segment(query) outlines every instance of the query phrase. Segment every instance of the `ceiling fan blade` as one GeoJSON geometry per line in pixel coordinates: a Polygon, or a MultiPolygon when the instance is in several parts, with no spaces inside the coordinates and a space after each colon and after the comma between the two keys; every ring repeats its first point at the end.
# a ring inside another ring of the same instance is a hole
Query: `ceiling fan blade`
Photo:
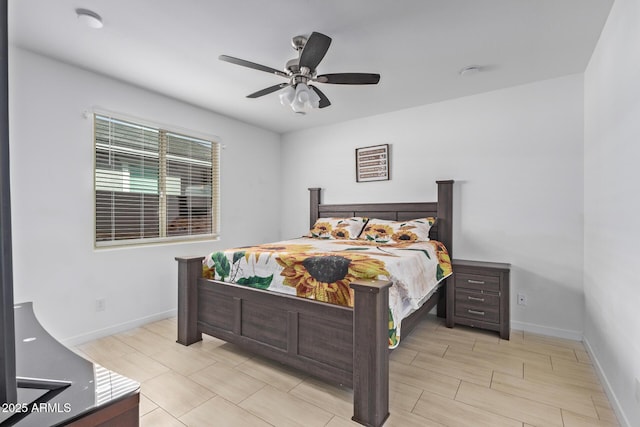
{"type": "Polygon", "coordinates": [[[322,83],[339,84],[356,85],[377,84],[380,79],[380,74],[364,73],[336,73],[334,74],[326,74],[320,75],[315,78],[316,81],[322,83]]]}
{"type": "Polygon", "coordinates": [[[324,93],[317,88],[317,87],[309,85],[315,92],[320,98],[319,104],[319,108],[323,108],[327,107],[331,105],[331,103],[324,93]]]}
{"type": "Polygon", "coordinates": [[[238,65],[265,72],[278,75],[284,77],[288,77],[287,73],[273,68],[241,59],[225,55],[220,55],[218,60],[220,60],[238,65]]]}
{"type": "Polygon", "coordinates": [[[313,71],[318,65],[324,57],[331,43],[332,39],[325,35],[317,32],[313,32],[308,39],[302,51],[299,62],[299,67],[306,67],[313,71]]]}
{"type": "Polygon", "coordinates": [[[282,84],[275,85],[261,90],[253,93],[249,95],[247,95],[247,98],[257,98],[266,95],[284,88],[291,85],[289,84],[291,83],[280,83],[282,84]]]}

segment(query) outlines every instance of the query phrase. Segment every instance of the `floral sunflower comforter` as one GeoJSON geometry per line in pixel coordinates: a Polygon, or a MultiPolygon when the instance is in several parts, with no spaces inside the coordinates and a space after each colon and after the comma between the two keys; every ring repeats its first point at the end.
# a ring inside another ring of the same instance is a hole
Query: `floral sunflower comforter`
{"type": "Polygon", "coordinates": [[[204,277],[256,288],[273,291],[345,306],[353,306],[353,293],[348,284],[358,279],[387,279],[393,282],[389,292],[389,348],[397,347],[400,339],[402,320],[422,305],[431,295],[442,280],[452,274],[451,262],[446,247],[439,241],[409,242],[383,244],[361,240],[331,240],[304,237],[273,243],[225,250],[208,254],[203,263],[204,277]]]}

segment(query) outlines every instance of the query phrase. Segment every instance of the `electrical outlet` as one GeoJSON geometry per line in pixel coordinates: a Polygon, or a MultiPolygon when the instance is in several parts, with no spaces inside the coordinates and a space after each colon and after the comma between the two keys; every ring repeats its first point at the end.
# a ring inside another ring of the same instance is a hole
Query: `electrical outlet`
{"type": "Polygon", "coordinates": [[[106,299],[104,298],[99,298],[101,299],[96,299],[95,304],[95,308],[96,312],[105,311],[106,309],[106,299]]]}
{"type": "Polygon", "coordinates": [[[635,380],[635,398],[637,403],[640,404],[640,381],[637,377],[635,380]]]}
{"type": "Polygon", "coordinates": [[[520,305],[526,306],[527,304],[527,298],[525,294],[519,293],[517,295],[517,304],[520,305]]]}

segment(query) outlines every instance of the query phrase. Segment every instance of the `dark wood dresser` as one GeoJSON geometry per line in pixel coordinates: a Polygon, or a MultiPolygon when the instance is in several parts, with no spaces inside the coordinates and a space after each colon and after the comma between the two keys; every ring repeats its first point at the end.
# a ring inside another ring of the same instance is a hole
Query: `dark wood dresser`
{"type": "Polygon", "coordinates": [[[452,259],[454,279],[449,279],[447,285],[447,313],[446,326],[453,327],[455,323],[499,332],[501,338],[508,340],[510,336],[510,264],[452,259]]]}

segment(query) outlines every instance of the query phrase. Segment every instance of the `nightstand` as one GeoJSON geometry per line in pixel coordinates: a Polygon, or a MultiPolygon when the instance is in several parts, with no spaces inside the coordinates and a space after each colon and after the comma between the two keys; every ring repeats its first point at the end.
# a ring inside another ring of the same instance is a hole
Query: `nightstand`
{"type": "Polygon", "coordinates": [[[484,329],[498,331],[502,339],[508,340],[510,335],[510,294],[509,290],[510,264],[503,263],[485,262],[453,259],[452,263],[453,267],[453,278],[448,279],[447,286],[447,308],[446,327],[453,327],[456,323],[484,329]]]}

